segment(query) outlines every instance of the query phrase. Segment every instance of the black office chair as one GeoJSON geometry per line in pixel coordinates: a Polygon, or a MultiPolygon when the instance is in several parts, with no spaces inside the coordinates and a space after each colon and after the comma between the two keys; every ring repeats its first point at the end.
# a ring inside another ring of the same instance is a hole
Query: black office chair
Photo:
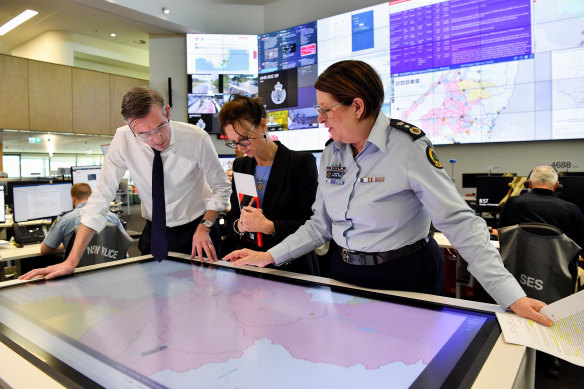
{"type": "Polygon", "coordinates": [[[578,255],[582,249],[555,226],[539,223],[524,223],[499,229],[499,238],[501,254],[505,266],[516,278],[528,296],[545,302],[549,304],[575,292],[578,273],[578,255]]]}
{"type": "MultiPolygon", "coordinates": [[[[505,266],[516,278],[528,296],[545,302],[549,304],[575,292],[578,275],[578,258],[581,248],[556,227],[551,225],[538,223],[525,223],[499,229],[499,238],[501,253],[505,266]]],[[[557,378],[559,374],[560,362],[558,358],[538,351],[536,358],[536,364],[542,366],[547,375],[557,378]]]]}
{"type": "MultiPolygon", "coordinates": [[[[121,230],[115,225],[108,222],[103,230],[99,233],[95,234],[87,246],[79,262],[78,267],[113,261],[127,258],[127,252],[133,240],[126,232],[121,230]]],[[[69,255],[75,239],[75,233],[69,243],[65,253],[65,258],[69,255]]]]}

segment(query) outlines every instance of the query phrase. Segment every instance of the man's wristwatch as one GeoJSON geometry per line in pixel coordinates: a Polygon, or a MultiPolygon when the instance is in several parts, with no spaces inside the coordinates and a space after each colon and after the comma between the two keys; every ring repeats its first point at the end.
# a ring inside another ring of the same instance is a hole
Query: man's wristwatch
{"type": "Polygon", "coordinates": [[[203,219],[202,219],[200,223],[201,224],[205,227],[210,229],[214,224],[215,223],[209,220],[203,219]]]}

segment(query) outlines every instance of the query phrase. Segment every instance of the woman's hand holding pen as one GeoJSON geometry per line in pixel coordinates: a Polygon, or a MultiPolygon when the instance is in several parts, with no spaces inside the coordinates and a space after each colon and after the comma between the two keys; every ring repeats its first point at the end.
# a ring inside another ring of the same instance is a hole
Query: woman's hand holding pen
{"type": "Polygon", "coordinates": [[[257,208],[253,207],[254,200],[252,200],[249,205],[242,207],[240,217],[238,224],[238,228],[240,232],[260,232],[266,234],[272,234],[274,231],[274,226],[273,222],[269,220],[265,217],[261,208],[257,208]]]}

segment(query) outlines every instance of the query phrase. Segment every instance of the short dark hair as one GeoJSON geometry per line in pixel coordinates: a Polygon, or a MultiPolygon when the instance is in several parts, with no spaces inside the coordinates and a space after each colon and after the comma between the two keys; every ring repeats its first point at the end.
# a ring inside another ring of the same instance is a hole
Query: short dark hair
{"type": "Polygon", "coordinates": [[[225,134],[225,126],[231,124],[231,125],[240,120],[247,120],[257,127],[260,123],[262,118],[266,119],[266,111],[264,106],[259,98],[253,98],[238,94],[233,94],[228,102],[224,104],[219,113],[220,130],[222,134],[225,134]]]}
{"type": "Polygon", "coordinates": [[[314,86],[318,90],[333,95],[337,100],[345,105],[350,105],[355,98],[361,98],[365,104],[363,119],[378,115],[381,109],[384,99],[384,88],[380,77],[376,71],[368,64],[364,62],[355,60],[345,60],[333,64],[326,69],[318,78],[314,86]]]}
{"type": "Polygon", "coordinates": [[[72,186],[70,192],[72,197],[73,197],[80,201],[88,199],[92,193],[92,190],[89,184],[85,183],[77,183],[72,186]]]}
{"type": "Polygon", "coordinates": [[[148,115],[153,106],[159,106],[164,112],[166,105],[164,98],[158,91],[144,87],[134,87],[123,96],[121,110],[122,117],[127,121],[130,119],[139,119],[148,115]]]}

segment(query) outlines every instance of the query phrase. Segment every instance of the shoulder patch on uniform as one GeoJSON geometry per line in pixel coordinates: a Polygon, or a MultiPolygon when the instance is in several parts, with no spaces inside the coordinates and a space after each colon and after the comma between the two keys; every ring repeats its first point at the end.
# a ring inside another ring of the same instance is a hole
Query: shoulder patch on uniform
{"type": "Polygon", "coordinates": [[[390,126],[397,129],[402,131],[408,134],[415,140],[416,140],[426,135],[420,128],[413,125],[397,119],[390,119],[390,126]]]}
{"type": "Polygon", "coordinates": [[[443,169],[443,166],[439,160],[438,157],[431,146],[427,146],[426,151],[426,155],[430,163],[435,167],[439,169],[443,169]]]}
{"type": "Polygon", "coordinates": [[[332,141],[333,143],[333,138],[329,138],[329,140],[327,140],[326,144],[325,142],[325,147],[328,146],[332,141]]]}

